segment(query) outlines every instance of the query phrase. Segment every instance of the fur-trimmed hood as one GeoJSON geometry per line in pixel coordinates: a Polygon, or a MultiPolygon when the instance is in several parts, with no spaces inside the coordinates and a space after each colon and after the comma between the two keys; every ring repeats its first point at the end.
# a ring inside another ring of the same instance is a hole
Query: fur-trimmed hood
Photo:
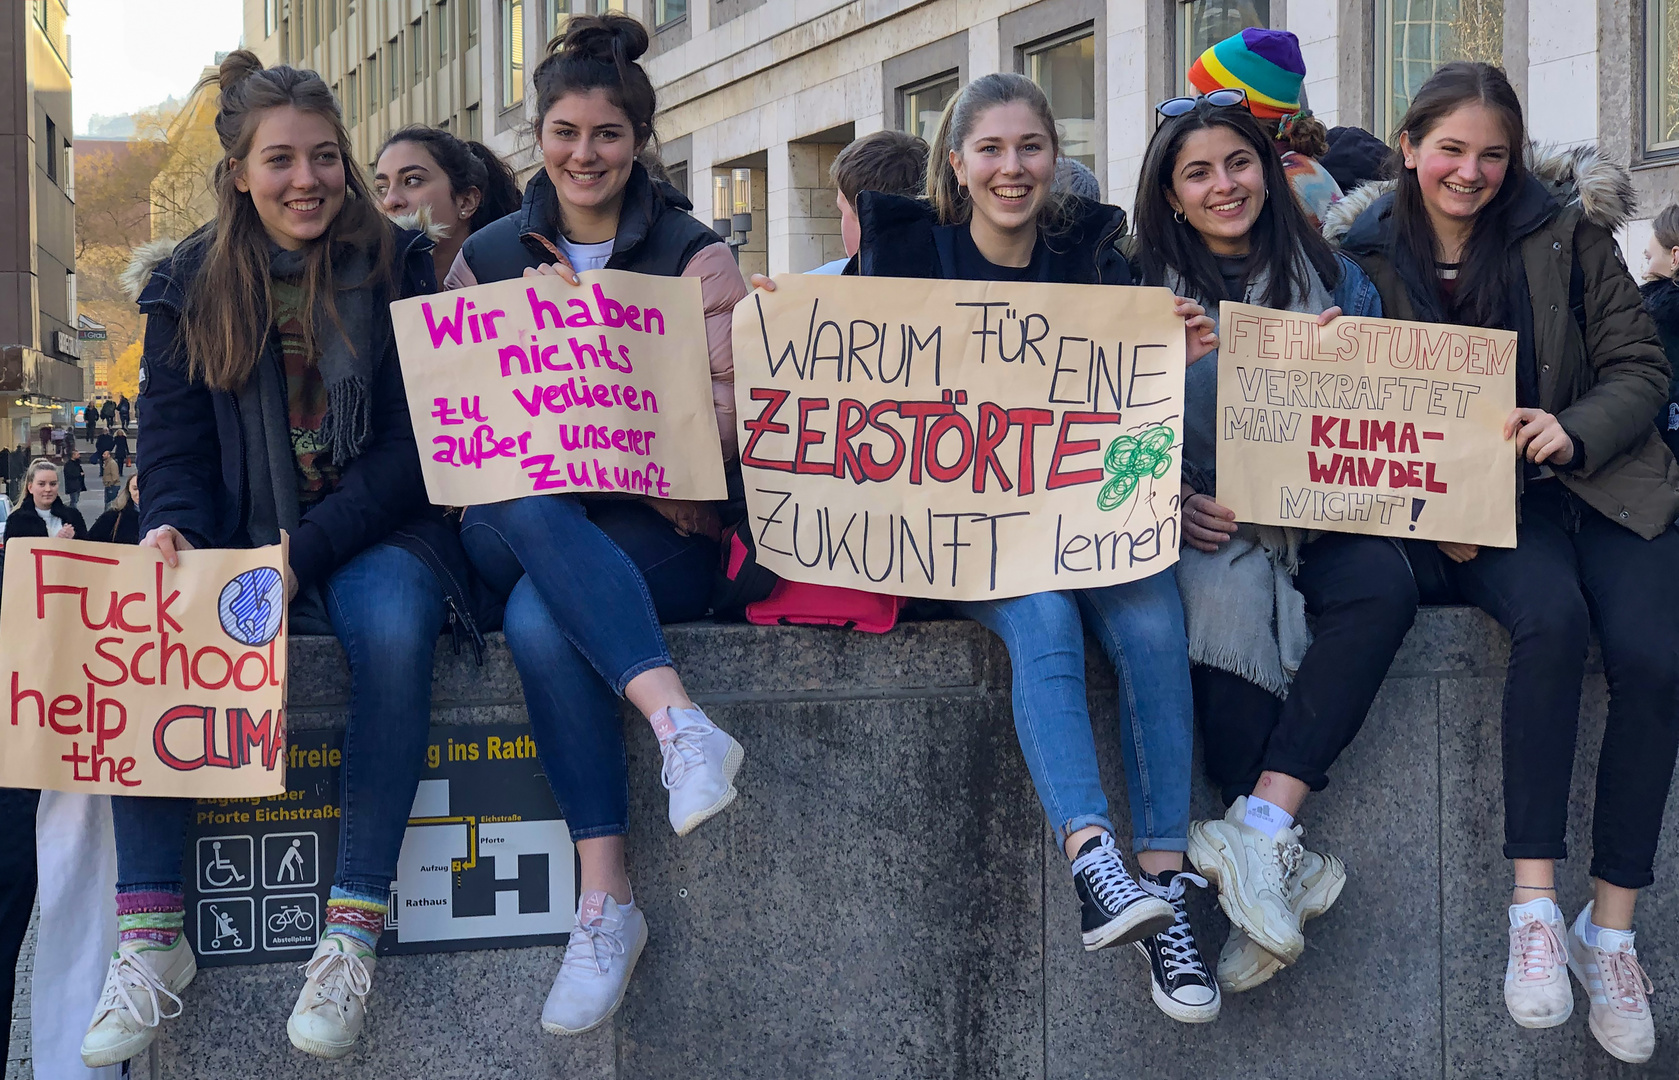
{"type": "MultiPolygon", "coordinates": [[[[1619,230],[1636,212],[1636,197],[1628,170],[1603,156],[1596,146],[1585,145],[1568,148],[1530,144],[1527,151],[1528,173],[1559,208],[1578,203],[1585,219],[1613,233],[1619,230]]],[[[1377,232],[1377,219],[1359,221],[1380,202],[1383,210],[1376,217],[1384,217],[1397,181],[1387,180],[1361,185],[1330,208],[1323,222],[1324,235],[1336,244],[1348,243],[1359,224],[1357,240],[1374,239],[1365,232],[1377,232]]]]}
{"type": "MultiPolygon", "coordinates": [[[[153,272],[171,258],[182,241],[177,238],[159,238],[140,245],[132,251],[130,262],[120,276],[119,281],[124,292],[131,301],[137,302],[153,272]]],[[[415,213],[394,217],[389,220],[399,230],[399,248],[401,234],[414,234],[407,238],[410,245],[422,235],[429,241],[428,247],[448,235],[448,226],[433,222],[427,207],[421,206],[415,213]]]]}

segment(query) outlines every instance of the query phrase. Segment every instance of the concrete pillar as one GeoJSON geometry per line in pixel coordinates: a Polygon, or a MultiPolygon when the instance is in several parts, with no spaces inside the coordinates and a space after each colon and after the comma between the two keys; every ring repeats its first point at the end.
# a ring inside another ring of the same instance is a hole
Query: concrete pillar
{"type": "MultiPolygon", "coordinates": [[[[1152,104],[1149,93],[1149,56],[1146,0],[1109,0],[1107,16],[1107,140],[1106,187],[1108,203],[1127,208],[1133,206],[1137,176],[1152,130],[1152,104]]],[[[1157,58],[1154,63],[1167,62],[1157,58]]]]}
{"type": "Polygon", "coordinates": [[[996,73],[1000,70],[1001,52],[998,19],[991,18],[979,20],[968,28],[967,34],[968,52],[967,76],[970,81],[988,74],[996,73]]]}
{"type": "Polygon", "coordinates": [[[1319,120],[1328,128],[1338,124],[1339,107],[1340,3],[1336,0],[1289,0],[1286,12],[1287,29],[1297,35],[1306,69],[1305,88],[1308,105],[1319,120]]]}
{"type": "Polygon", "coordinates": [[[768,260],[771,274],[806,271],[826,262],[824,236],[838,229],[837,214],[833,213],[831,198],[825,198],[826,181],[821,166],[821,145],[812,143],[788,142],[769,147],[766,192],[768,220],[768,260]]]}
{"type": "Polygon", "coordinates": [[[1598,140],[1598,12],[1595,4],[1564,0],[1529,0],[1527,8],[1528,103],[1526,113],[1529,137],[1538,143],[1579,144],[1598,140]]]}

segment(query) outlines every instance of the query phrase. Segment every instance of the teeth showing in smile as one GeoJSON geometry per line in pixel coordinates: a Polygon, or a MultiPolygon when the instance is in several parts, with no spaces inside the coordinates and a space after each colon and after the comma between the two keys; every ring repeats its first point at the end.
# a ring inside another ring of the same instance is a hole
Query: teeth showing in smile
{"type": "Polygon", "coordinates": [[[1213,205],[1210,209],[1215,212],[1229,212],[1240,208],[1245,203],[1245,199],[1240,199],[1230,202],[1213,205]]]}
{"type": "Polygon", "coordinates": [[[1027,186],[998,186],[991,189],[994,194],[1000,198],[1007,199],[1023,199],[1030,193],[1031,188],[1027,186]]]}
{"type": "Polygon", "coordinates": [[[321,204],[322,200],[318,198],[295,200],[290,201],[285,204],[291,210],[302,213],[310,212],[318,208],[321,204]]]}
{"type": "Polygon", "coordinates": [[[594,172],[582,173],[567,170],[567,174],[574,182],[583,183],[589,183],[597,180],[604,176],[604,172],[594,172]]]}
{"type": "Polygon", "coordinates": [[[1449,190],[1462,195],[1472,195],[1481,190],[1477,187],[1467,187],[1443,181],[1443,186],[1449,190]]]}

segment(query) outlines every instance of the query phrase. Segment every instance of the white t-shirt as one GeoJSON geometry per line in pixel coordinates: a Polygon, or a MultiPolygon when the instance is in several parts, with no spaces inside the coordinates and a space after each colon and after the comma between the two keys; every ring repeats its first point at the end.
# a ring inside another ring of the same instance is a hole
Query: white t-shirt
{"type": "Polygon", "coordinates": [[[556,244],[566,256],[576,273],[604,268],[613,252],[614,240],[591,244],[580,244],[572,242],[561,236],[556,244]]]}

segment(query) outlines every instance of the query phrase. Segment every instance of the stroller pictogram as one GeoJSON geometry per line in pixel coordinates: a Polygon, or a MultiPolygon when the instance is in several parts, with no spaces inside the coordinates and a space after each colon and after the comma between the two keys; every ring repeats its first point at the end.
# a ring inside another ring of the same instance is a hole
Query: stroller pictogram
{"type": "Polygon", "coordinates": [[[214,935],[210,943],[210,949],[221,949],[224,939],[231,938],[233,948],[243,948],[242,938],[237,929],[233,926],[232,915],[213,904],[208,909],[215,922],[214,929],[214,935]]]}

